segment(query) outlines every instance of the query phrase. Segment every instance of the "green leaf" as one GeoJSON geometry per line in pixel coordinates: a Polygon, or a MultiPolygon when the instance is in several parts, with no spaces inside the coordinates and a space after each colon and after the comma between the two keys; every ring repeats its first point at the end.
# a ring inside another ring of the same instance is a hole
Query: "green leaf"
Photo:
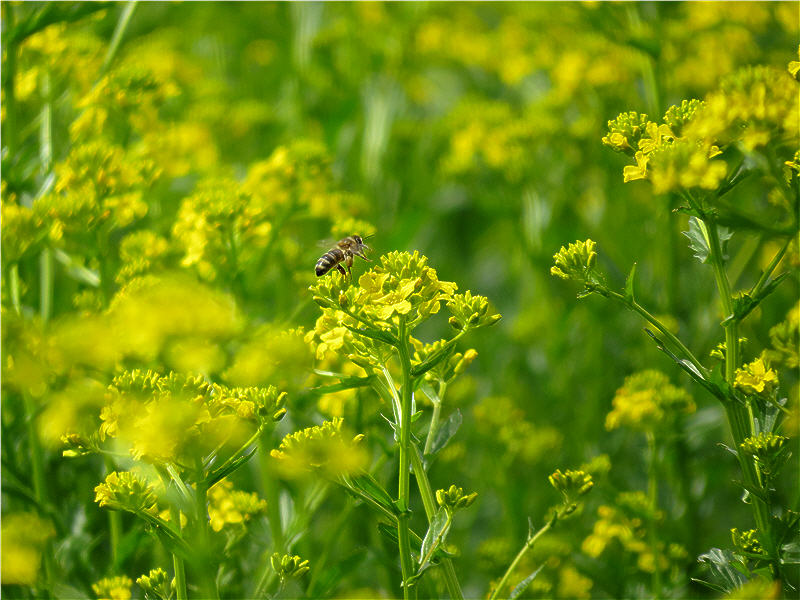
{"type": "Polygon", "coordinates": [[[633,263],[632,267],[626,280],[625,287],[625,292],[624,294],[627,301],[632,304],[635,300],[634,293],[634,283],[636,271],[637,263],[633,263]]]}
{"type": "Polygon", "coordinates": [[[708,552],[698,557],[698,561],[706,566],[709,570],[712,577],[711,585],[716,586],[726,593],[730,593],[740,587],[747,582],[747,578],[734,567],[732,563],[739,562],[735,555],[731,551],[713,548],[708,552]]]}
{"type": "Polygon", "coordinates": [[[457,432],[463,421],[462,412],[457,408],[448,418],[444,423],[440,424],[434,436],[428,456],[433,456],[443,449],[450,441],[457,432]]]}
{"type": "Polygon", "coordinates": [[[216,470],[210,472],[206,478],[207,485],[210,487],[241,467],[243,465],[254,455],[257,449],[257,444],[252,450],[230,462],[230,463],[216,470]]]}
{"type": "Polygon", "coordinates": [[[350,331],[356,334],[389,344],[390,345],[396,345],[397,340],[388,332],[372,328],[365,328],[367,327],[358,328],[345,324],[344,326],[350,331]]]}
{"type": "Polygon", "coordinates": [[[374,477],[367,473],[345,478],[346,483],[394,515],[398,515],[399,513],[392,498],[389,494],[374,477]]]}
{"type": "Polygon", "coordinates": [[[529,586],[544,567],[544,565],[542,565],[514,587],[509,597],[510,600],[514,600],[520,596],[529,586]]]}
{"type": "Polygon", "coordinates": [[[323,395],[350,389],[369,386],[375,378],[374,376],[361,377],[355,376],[342,376],[340,383],[319,386],[311,388],[309,391],[314,394],[323,395]]]}
{"type": "Polygon", "coordinates": [[[413,377],[418,377],[436,366],[443,360],[450,356],[455,347],[455,337],[446,343],[445,346],[430,356],[423,362],[413,367],[411,373],[413,377]]]}
{"type": "Polygon", "coordinates": [[[65,267],[67,275],[71,278],[77,281],[96,288],[100,286],[100,277],[98,272],[85,267],[79,262],[61,249],[55,249],[53,253],[54,258],[65,267]]]}
{"type": "Polygon", "coordinates": [[[781,564],[796,565],[800,564],[800,542],[793,542],[782,545],[780,550],[781,560],[781,564]]]}
{"type": "Polygon", "coordinates": [[[428,529],[422,543],[421,549],[420,564],[417,575],[419,575],[429,564],[435,550],[443,544],[450,529],[452,519],[450,514],[445,507],[441,506],[431,521],[428,529]]]}
{"type": "MultiPolygon", "coordinates": [[[[689,239],[691,248],[694,256],[702,263],[708,263],[710,256],[710,240],[706,224],[704,221],[692,215],[689,219],[689,230],[682,233],[689,239]]],[[[727,243],[733,235],[732,231],[725,227],[718,227],[717,230],[722,250],[723,260],[728,260],[727,249],[727,243]]]]}

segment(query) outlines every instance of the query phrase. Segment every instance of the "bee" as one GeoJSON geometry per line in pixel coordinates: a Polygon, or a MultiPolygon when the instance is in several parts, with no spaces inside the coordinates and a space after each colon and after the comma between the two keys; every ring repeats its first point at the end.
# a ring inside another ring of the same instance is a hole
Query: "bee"
{"type": "Polygon", "coordinates": [[[315,272],[318,277],[326,274],[335,266],[342,275],[350,274],[354,256],[358,256],[366,261],[371,261],[364,254],[363,250],[372,250],[363,241],[361,236],[354,234],[341,240],[330,250],[321,256],[316,263],[315,272]],[[343,263],[347,268],[347,273],[342,265],[343,263]]]}

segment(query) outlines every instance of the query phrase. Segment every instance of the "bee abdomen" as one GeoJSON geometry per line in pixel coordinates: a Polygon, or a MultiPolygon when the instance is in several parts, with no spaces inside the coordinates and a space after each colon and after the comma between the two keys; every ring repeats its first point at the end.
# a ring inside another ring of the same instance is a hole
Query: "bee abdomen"
{"type": "Polygon", "coordinates": [[[327,273],[332,268],[345,258],[343,251],[338,248],[334,248],[320,257],[316,264],[315,271],[317,276],[321,276],[327,273]]]}

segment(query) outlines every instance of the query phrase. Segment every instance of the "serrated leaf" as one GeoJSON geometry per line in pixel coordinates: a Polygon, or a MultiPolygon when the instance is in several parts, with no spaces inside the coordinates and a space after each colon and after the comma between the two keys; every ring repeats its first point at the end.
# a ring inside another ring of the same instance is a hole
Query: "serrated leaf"
{"type": "Polygon", "coordinates": [[[734,567],[732,563],[738,561],[732,551],[713,548],[708,552],[697,557],[699,562],[705,564],[708,568],[712,577],[712,584],[720,587],[725,593],[729,593],[740,587],[747,582],[747,578],[734,567]]]}
{"type": "Polygon", "coordinates": [[[463,417],[460,410],[456,409],[448,418],[444,423],[440,424],[435,434],[431,445],[431,449],[429,455],[435,455],[445,447],[457,432],[463,421],[463,417]]]}
{"type": "MultiPolygon", "coordinates": [[[[693,251],[693,256],[698,259],[701,263],[707,263],[710,257],[710,239],[707,227],[704,221],[692,215],[689,219],[689,230],[682,232],[689,240],[691,250],[693,251]]],[[[717,226],[717,232],[722,250],[723,260],[728,260],[727,249],[727,243],[733,235],[732,231],[725,227],[717,226]]]]}
{"type": "Polygon", "coordinates": [[[544,565],[542,565],[527,577],[515,586],[512,591],[510,595],[510,600],[514,600],[522,594],[529,586],[544,567],[544,565]]]}
{"type": "Polygon", "coordinates": [[[625,296],[626,300],[631,303],[635,302],[634,289],[634,285],[637,263],[633,263],[632,267],[630,271],[626,280],[625,287],[625,296]]]}

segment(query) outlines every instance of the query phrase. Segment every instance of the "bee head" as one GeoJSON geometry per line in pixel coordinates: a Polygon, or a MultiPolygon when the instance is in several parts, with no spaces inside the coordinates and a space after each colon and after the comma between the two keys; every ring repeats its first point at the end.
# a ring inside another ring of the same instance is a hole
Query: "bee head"
{"type": "Polygon", "coordinates": [[[364,255],[363,250],[372,250],[367,245],[363,243],[363,239],[361,236],[354,234],[352,237],[355,242],[356,242],[357,246],[356,248],[352,250],[354,254],[368,261],[370,260],[364,255]]]}

